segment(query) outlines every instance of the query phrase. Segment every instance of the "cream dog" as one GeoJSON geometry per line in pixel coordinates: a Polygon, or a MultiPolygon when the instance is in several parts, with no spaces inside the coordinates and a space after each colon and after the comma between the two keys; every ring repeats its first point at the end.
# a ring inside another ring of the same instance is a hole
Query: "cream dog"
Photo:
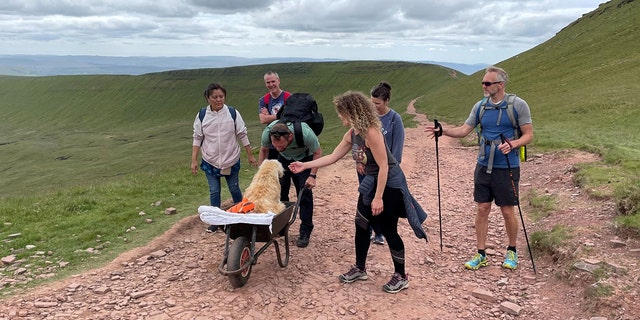
{"type": "Polygon", "coordinates": [[[285,209],[285,205],[280,200],[280,188],[279,178],[283,176],[284,172],[284,169],[281,163],[277,160],[264,160],[253,178],[251,183],[245,192],[245,197],[256,205],[254,212],[259,213],[265,213],[269,211],[277,214],[285,209]]]}

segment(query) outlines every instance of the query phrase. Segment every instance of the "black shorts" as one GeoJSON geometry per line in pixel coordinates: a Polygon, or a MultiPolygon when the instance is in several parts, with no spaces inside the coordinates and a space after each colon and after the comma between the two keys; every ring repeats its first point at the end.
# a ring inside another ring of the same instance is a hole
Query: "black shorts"
{"type": "Polygon", "coordinates": [[[477,164],[474,173],[474,201],[481,203],[487,203],[495,200],[495,204],[498,206],[518,205],[518,199],[516,194],[519,194],[520,167],[511,168],[512,177],[509,169],[493,168],[491,174],[486,173],[487,167],[483,166],[477,164]]]}

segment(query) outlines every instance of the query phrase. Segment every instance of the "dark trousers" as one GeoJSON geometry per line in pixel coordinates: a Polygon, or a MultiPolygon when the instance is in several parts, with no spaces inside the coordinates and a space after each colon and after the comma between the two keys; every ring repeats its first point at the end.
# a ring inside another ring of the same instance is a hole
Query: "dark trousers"
{"type": "Polygon", "coordinates": [[[373,216],[370,205],[364,204],[362,195],[360,194],[358,199],[355,223],[356,230],[355,235],[356,264],[361,270],[365,270],[368,251],[370,246],[369,229],[371,225],[376,225],[380,228],[382,235],[386,238],[391,256],[394,266],[394,271],[405,276],[405,253],[403,240],[398,233],[398,224],[399,218],[405,210],[402,191],[399,189],[394,189],[386,187],[383,196],[384,209],[379,215],[373,216]]]}
{"type": "MultiPolygon", "coordinates": [[[[369,228],[369,232],[373,231],[375,235],[375,236],[379,236],[382,233],[380,225],[376,224],[371,224],[369,228]]],[[[357,173],[357,175],[359,183],[363,181],[364,175],[357,173]]]]}
{"type": "MultiPolygon", "coordinates": [[[[280,178],[281,191],[280,196],[280,201],[287,202],[289,201],[289,193],[291,185],[291,177],[285,174],[282,178],[280,178]]],[[[269,151],[267,159],[278,159],[279,157],[279,152],[275,149],[272,146],[269,150],[269,151]]],[[[289,170],[285,166],[285,173],[289,170]]]]}
{"type": "MultiPolygon", "coordinates": [[[[281,188],[284,189],[282,181],[292,181],[296,191],[297,197],[300,197],[299,214],[301,223],[300,226],[300,235],[310,235],[314,227],[312,219],[313,213],[313,193],[311,189],[305,189],[301,196],[300,192],[304,189],[305,183],[309,176],[311,171],[310,169],[301,172],[297,174],[291,172],[288,168],[289,164],[294,161],[279,156],[278,159],[284,168],[284,176],[280,179],[281,183],[281,188]]],[[[310,155],[299,161],[305,162],[313,160],[313,157],[310,155]]],[[[288,196],[286,200],[281,199],[281,201],[288,201],[288,196]]],[[[287,185],[287,193],[289,188],[287,185]]]]}

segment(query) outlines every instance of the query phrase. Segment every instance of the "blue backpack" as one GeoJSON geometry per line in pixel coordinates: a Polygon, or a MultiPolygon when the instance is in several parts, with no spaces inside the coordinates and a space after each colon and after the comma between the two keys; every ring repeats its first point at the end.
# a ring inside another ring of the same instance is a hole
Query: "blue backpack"
{"type": "MultiPolygon", "coordinates": [[[[501,108],[506,110],[507,115],[510,121],[514,131],[514,139],[518,139],[521,135],[521,133],[518,119],[517,118],[517,113],[514,107],[514,103],[516,96],[515,94],[507,94],[505,98],[506,98],[507,104],[506,108],[501,108]]],[[[482,130],[481,121],[484,114],[486,110],[486,105],[488,101],[489,97],[484,97],[481,102],[476,115],[476,131],[478,135],[478,142],[481,147],[480,150],[483,151],[482,145],[485,143],[485,139],[482,135],[482,130]]],[[[520,158],[522,162],[526,161],[527,157],[526,145],[519,147],[518,153],[520,158]]]]}

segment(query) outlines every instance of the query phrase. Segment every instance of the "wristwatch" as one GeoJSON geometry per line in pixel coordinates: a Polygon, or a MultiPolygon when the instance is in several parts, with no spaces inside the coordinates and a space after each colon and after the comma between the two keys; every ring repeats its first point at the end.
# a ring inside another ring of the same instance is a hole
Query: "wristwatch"
{"type": "Polygon", "coordinates": [[[317,175],[315,174],[309,174],[309,177],[311,177],[315,179],[317,179],[317,175]]]}

